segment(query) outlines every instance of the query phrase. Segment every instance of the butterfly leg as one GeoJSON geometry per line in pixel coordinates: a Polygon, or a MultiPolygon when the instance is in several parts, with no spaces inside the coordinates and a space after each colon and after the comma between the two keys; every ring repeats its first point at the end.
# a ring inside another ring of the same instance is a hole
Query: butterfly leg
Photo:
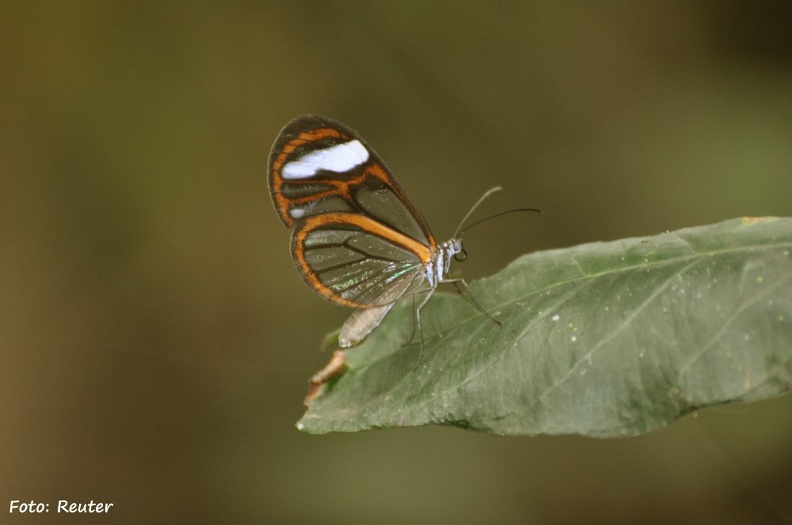
{"type": "Polygon", "coordinates": [[[463,296],[469,298],[475,307],[497,325],[502,326],[502,322],[497,319],[488,312],[477,300],[474,295],[469,292],[469,287],[466,281],[462,278],[455,278],[453,279],[447,279],[443,281],[453,283],[458,292],[463,296]]]}
{"type": "Polygon", "coordinates": [[[424,353],[424,339],[420,316],[421,309],[425,306],[435,291],[435,286],[429,289],[424,298],[415,310],[415,318],[421,342],[418,362],[416,364],[416,368],[422,361],[424,353]]]}
{"type": "Polygon", "coordinates": [[[412,317],[412,330],[411,335],[409,339],[402,343],[402,347],[408,346],[413,340],[415,336],[417,323],[415,314],[416,310],[415,305],[415,296],[417,293],[411,294],[411,306],[413,314],[412,317]]]}

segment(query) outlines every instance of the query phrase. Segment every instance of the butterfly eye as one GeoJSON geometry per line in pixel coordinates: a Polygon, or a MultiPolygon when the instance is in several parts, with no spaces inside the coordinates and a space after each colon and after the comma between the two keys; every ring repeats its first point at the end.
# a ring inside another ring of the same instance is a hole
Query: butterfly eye
{"type": "Polygon", "coordinates": [[[468,256],[466,251],[462,248],[460,246],[460,250],[455,254],[454,255],[454,259],[459,262],[462,262],[466,260],[468,256]]]}

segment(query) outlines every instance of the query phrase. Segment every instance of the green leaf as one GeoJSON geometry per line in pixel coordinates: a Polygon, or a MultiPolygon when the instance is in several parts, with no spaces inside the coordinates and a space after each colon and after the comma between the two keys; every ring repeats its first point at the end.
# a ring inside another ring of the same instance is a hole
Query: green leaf
{"type": "Polygon", "coordinates": [[[471,293],[504,324],[498,326],[457,295],[436,294],[421,313],[426,346],[421,360],[419,339],[404,347],[412,332],[412,301],[402,301],[363,343],[347,352],[349,369],[310,405],[297,427],[312,433],[440,424],[506,435],[520,435],[573,433],[602,437],[640,434],[667,425],[684,414],[706,406],[778,396],[792,388],[792,219],[766,218],[736,220],[649,237],[590,244],[522,256],[496,275],[471,284],[471,293]]]}

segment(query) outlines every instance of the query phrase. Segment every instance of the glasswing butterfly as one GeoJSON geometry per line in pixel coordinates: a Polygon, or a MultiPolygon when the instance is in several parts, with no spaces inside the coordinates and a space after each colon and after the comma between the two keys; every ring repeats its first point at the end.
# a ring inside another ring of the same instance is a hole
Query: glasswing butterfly
{"type": "MultiPolygon", "coordinates": [[[[269,158],[268,184],[275,209],[284,225],[292,229],[291,251],[294,264],[309,287],[328,301],[356,309],[342,327],[338,339],[342,349],[354,346],[367,336],[381,321],[398,299],[424,291],[426,295],[415,310],[415,320],[423,342],[419,313],[440,282],[466,286],[462,279],[446,279],[452,257],[464,258],[460,227],[450,240],[438,244],[421,214],[375,151],[352,129],[326,116],[304,115],[294,119],[283,128],[274,143],[269,158]]],[[[496,187],[484,194],[463,220],[462,225],[479,203],[492,193],[502,188],[496,187]]],[[[476,307],[497,323],[472,297],[468,294],[476,307]]]]}

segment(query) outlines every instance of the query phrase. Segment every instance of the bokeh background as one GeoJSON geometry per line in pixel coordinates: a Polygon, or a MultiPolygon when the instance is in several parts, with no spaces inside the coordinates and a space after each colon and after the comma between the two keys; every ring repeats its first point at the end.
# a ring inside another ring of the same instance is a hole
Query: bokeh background
{"type": "Polygon", "coordinates": [[[266,160],[272,140],[288,120],[306,112],[329,114],[358,130],[388,162],[440,238],[445,238],[484,189],[500,184],[508,190],[488,202],[481,214],[521,206],[541,207],[545,214],[504,217],[469,233],[464,275],[471,280],[494,272],[524,252],[655,233],[747,215],[792,216],[792,3],[784,0],[758,2],[548,2],[90,2],[3,2],[0,8],[0,490],[0,522],[54,522],[56,500],[113,502],[113,510],[96,523],[488,523],[675,522],[772,523],[792,520],[792,400],[788,396],[760,403],[705,410],[648,436],[601,441],[574,436],[504,438],[433,427],[311,437],[296,430],[308,377],[330,357],[317,351],[323,337],[350,313],[319,299],[305,287],[288,257],[288,233],[273,213],[266,185],[266,160]],[[51,503],[49,515],[8,515],[11,499],[51,503]]]}

